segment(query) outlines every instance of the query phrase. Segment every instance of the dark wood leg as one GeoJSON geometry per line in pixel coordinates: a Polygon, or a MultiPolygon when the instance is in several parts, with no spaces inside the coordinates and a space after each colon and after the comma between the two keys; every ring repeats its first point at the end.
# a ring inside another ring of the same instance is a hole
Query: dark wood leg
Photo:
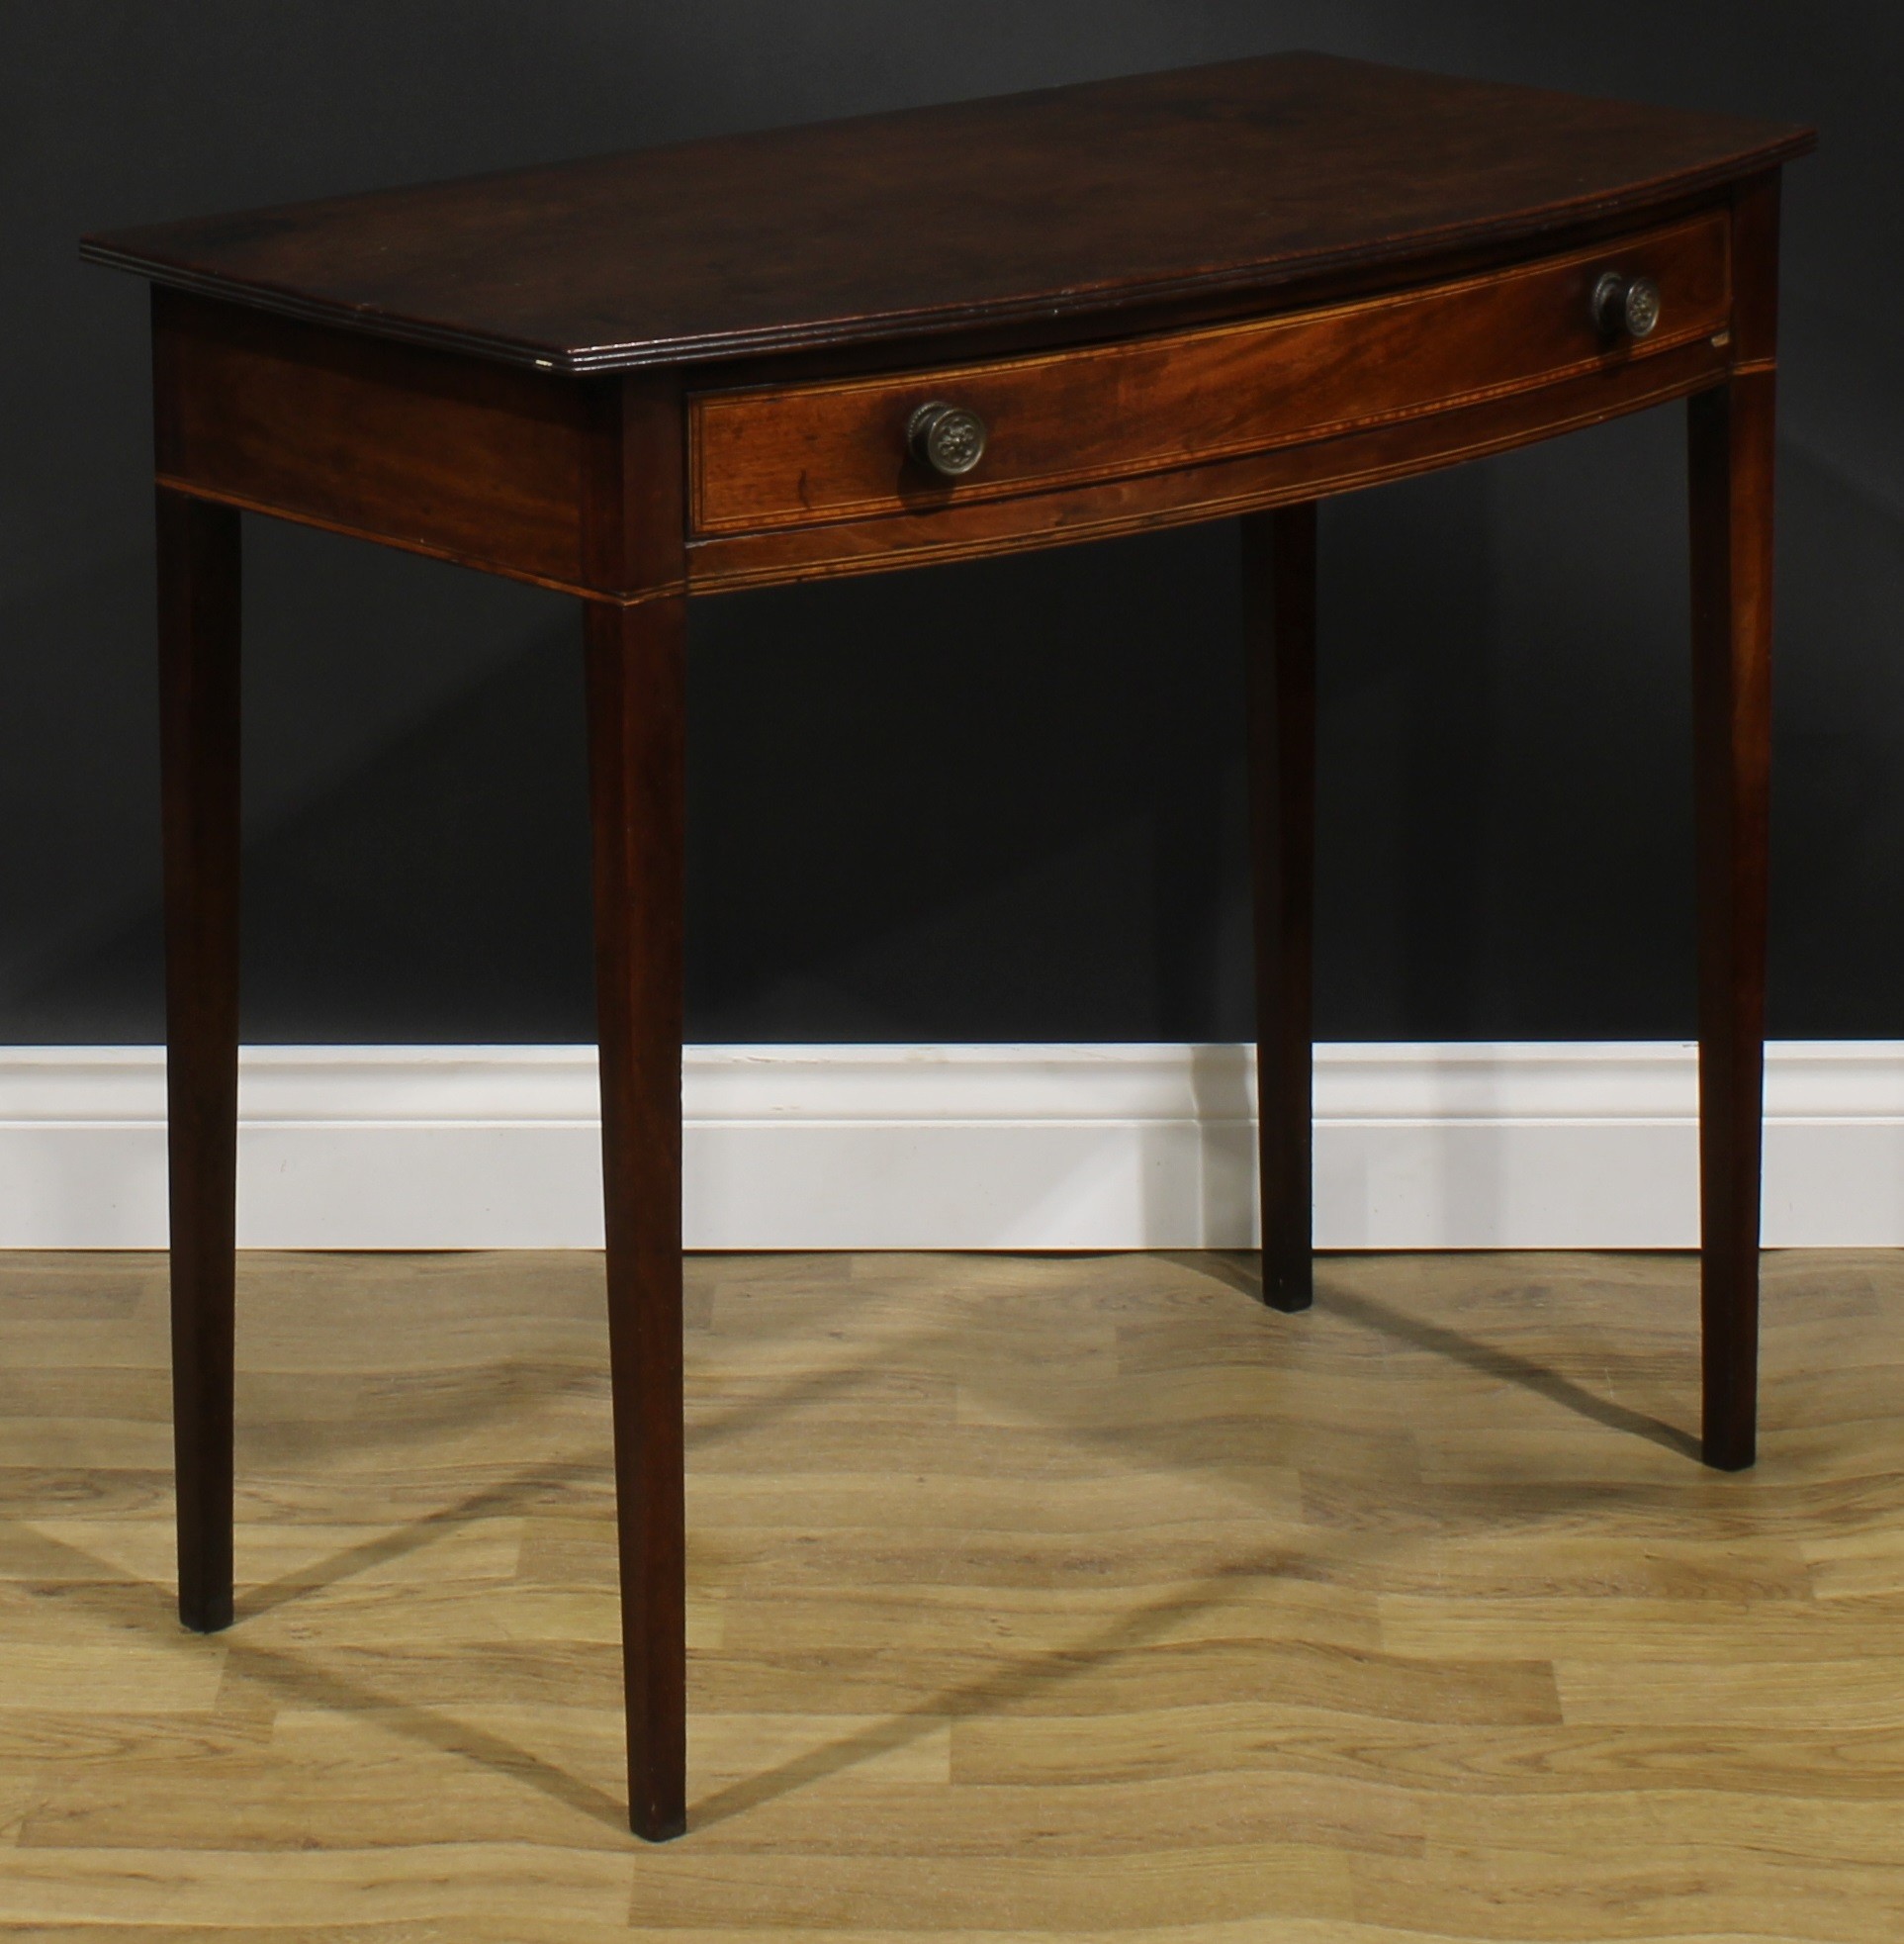
{"type": "Polygon", "coordinates": [[[180,1615],[187,1627],[213,1632],[232,1620],[232,1409],[238,1015],[239,702],[239,525],[236,511],[162,489],[157,494],[158,589],[166,976],[171,1326],[180,1615]]]}
{"type": "Polygon", "coordinates": [[[1726,387],[1688,401],[1698,855],[1703,1454],[1706,1464],[1725,1470],[1745,1469],[1755,1458],[1768,868],[1774,377],[1765,369],[1740,374],[1726,387]]]}
{"type": "Polygon", "coordinates": [[[681,1042],[683,1029],[684,600],[673,596],[630,606],[591,602],[586,611],[607,1272],[631,1828],[649,1841],[671,1839],[685,1828],[684,1510],[681,1305],[681,1042]]]}
{"type": "Polygon", "coordinates": [[[1242,530],[1253,871],[1263,1298],[1278,1310],[1299,1311],[1313,1302],[1312,1048],[1316,508],[1309,503],[1243,517],[1242,530]]]}

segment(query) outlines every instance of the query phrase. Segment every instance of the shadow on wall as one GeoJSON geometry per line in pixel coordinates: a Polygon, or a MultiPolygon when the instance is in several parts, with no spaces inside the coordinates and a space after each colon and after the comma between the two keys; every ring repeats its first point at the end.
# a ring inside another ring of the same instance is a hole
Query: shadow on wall
{"type": "Polygon", "coordinates": [[[1780,447],[1777,662],[1774,677],[1773,847],[1770,1031],[1781,1038],[1893,1037],[1900,1031],[1894,996],[1904,983],[1904,767],[1898,747],[1904,697],[1904,508],[1802,446],[1786,443],[1780,447]]]}
{"type": "MultiPolygon", "coordinates": [[[[60,1039],[64,1018],[88,1023],[73,1039],[103,1037],[89,1012],[65,1013],[56,989],[67,973],[154,901],[158,867],[158,800],[152,571],[149,556],[131,553],[0,603],[0,1040],[60,1039]],[[87,679],[74,681],[74,663],[83,665],[87,679]]],[[[140,1018],[109,1010],[110,1032],[140,1018]]],[[[156,965],[139,981],[155,993],[156,965]]]]}
{"type": "Polygon", "coordinates": [[[1248,1022],[1238,573],[1234,526],[1224,524],[1079,549],[708,602],[696,612],[690,894],[691,1030],[706,1040],[1124,1040],[1235,1036],[1248,1022]]]}
{"type": "MultiPolygon", "coordinates": [[[[458,940],[456,910],[431,907],[438,887],[457,891],[457,811],[499,824],[491,843],[504,844],[515,810],[501,785],[525,761],[557,783],[577,766],[534,745],[536,703],[529,702],[526,740],[504,706],[486,714],[484,698],[499,669],[551,659],[550,642],[580,697],[568,605],[546,594],[269,520],[245,519],[246,1032],[254,1037],[399,1038],[383,1024],[419,1026],[397,976],[389,1009],[377,996],[411,945],[405,928],[458,940]],[[342,901],[336,949],[312,951],[331,905],[342,901]]],[[[0,961],[0,1038],[16,1042],[155,1041],[161,1030],[156,686],[153,674],[153,566],[148,552],[3,616],[8,653],[0,667],[0,773],[22,791],[21,813],[0,823],[0,871],[10,885],[6,954],[0,961]],[[88,680],[73,681],[74,640],[88,680]]],[[[519,966],[487,990],[492,1010],[536,987],[519,966]]]]}
{"type": "MultiPolygon", "coordinates": [[[[693,610],[689,1037],[696,1040],[1245,1040],[1252,1036],[1234,528],[1227,524],[1044,555],[704,602],[693,610]]],[[[1678,414],[1673,411],[1457,474],[1332,504],[1323,527],[1319,1038],[1681,1037],[1692,1030],[1690,779],[1678,414]],[[1593,522],[1569,520],[1570,492],[1585,478],[1607,502],[1593,522]]],[[[261,1041],[559,1041],[593,1037],[579,631],[567,602],[450,569],[248,521],[246,1037],[261,1041]]],[[[4,862],[13,931],[0,972],[1,1039],[153,1041],[161,1031],[149,562],[136,558],[7,611],[4,862]],[[77,639],[92,663],[83,736],[57,659],[77,639]]],[[[1772,1030],[1782,1036],[1882,1036],[1904,956],[1904,906],[1868,892],[1904,874],[1904,801],[1893,752],[1904,661],[1890,651],[1904,598],[1904,520],[1869,487],[1789,446],[1783,456],[1772,1030]]]]}
{"type": "MultiPolygon", "coordinates": [[[[1246,947],[1234,531],[1226,526],[1085,550],[1064,563],[1012,561],[697,604],[691,656],[689,1038],[700,1040],[1190,1038],[1216,998],[1236,1037],[1247,1030],[1246,955],[1214,946],[1224,928],[1246,947]]],[[[461,662],[415,604],[375,622],[376,665],[357,670],[365,713],[300,707],[325,653],[307,615],[290,640],[273,640],[268,614],[291,596],[283,563],[263,562],[248,652],[247,772],[267,789],[247,788],[245,1036],[256,1041],[586,1041],[593,1037],[579,628],[572,608],[541,596],[525,645],[523,615],[484,610],[479,577],[385,556],[384,572],[463,585],[461,662]],[[414,652],[428,679],[397,683],[388,664],[414,652]]],[[[155,830],[148,810],[139,849],[100,921],[14,988],[12,1037],[78,1038],[64,1022],[112,1016],[131,1040],[158,1037],[160,974],[155,830]]],[[[319,623],[349,639],[353,623],[332,608],[319,623]]]]}
{"type": "MultiPolygon", "coordinates": [[[[244,852],[244,1035],[255,1043],[485,1041],[507,1019],[520,1039],[590,1040],[587,805],[582,789],[580,653],[567,628],[542,637],[417,721],[396,726],[349,769],[259,823],[244,852]],[[579,995],[580,1005],[536,1007],[548,993],[579,995]]],[[[161,1037],[162,945],[156,892],[147,879],[136,910],[24,993],[17,1006],[52,1039],[61,1017],[120,1017],[138,1041],[161,1037]]]]}
{"type": "MultiPolygon", "coordinates": [[[[936,0],[792,9],[763,0],[550,0],[536,11],[474,0],[446,38],[434,4],[354,9],[286,0],[267,17],[226,0],[178,15],[140,8],[0,8],[0,120],[18,163],[0,189],[14,303],[0,402],[0,1041],[153,1039],[159,1022],[144,299],[134,283],[77,263],[80,230],[1301,45],[1510,79],[1819,122],[1826,143],[1789,181],[1771,1025],[1780,1035],[1892,1035],[1904,976],[1904,678],[1897,391],[1885,328],[1899,280],[1895,15],[1870,7],[1836,34],[1793,10],[1618,4],[1589,14],[1472,0],[1441,8],[1285,0],[936,0]]],[[[697,616],[690,1031],[704,1038],[1240,1039],[1251,1033],[1231,538],[1222,529],[863,584],[726,599],[697,616]]],[[[1324,523],[1318,1031],[1327,1038],[1679,1037],[1691,1028],[1690,830],[1678,413],[1665,412],[1441,479],[1336,503],[1324,523]]],[[[294,1038],[586,1038],[589,1027],[573,624],[551,598],[252,521],[250,1031],[294,1038]]]]}

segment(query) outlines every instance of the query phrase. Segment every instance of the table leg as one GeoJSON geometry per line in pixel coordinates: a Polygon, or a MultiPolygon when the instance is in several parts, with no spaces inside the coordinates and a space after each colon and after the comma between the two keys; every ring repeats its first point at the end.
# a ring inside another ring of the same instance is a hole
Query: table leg
{"type": "Polygon", "coordinates": [[[1300,1311],[1313,1302],[1312,1037],[1316,507],[1306,503],[1243,517],[1242,540],[1253,874],[1262,1276],[1263,1300],[1277,1310],[1300,1311]]]}
{"type": "Polygon", "coordinates": [[[1731,1471],[1752,1465],[1755,1456],[1768,868],[1774,377],[1768,367],[1737,374],[1727,387],[1691,398],[1688,416],[1698,866],[1703,1452],[1706,1464],[1731,1471]]]}
{"type": "Polygon", "coordinates": [[[684,780],[684,599],[670,596],[629,606],[590,602],[586,617],[607,1274],[631,1828],[657,1842],[685,1828],[684,1543],[680,1209],[684,780]]]}
{"type": "Polygon", "coordinates": [[[239,703],[239,521],[233,509],[160,488],[157,497],[158,592],[167,1051],[171,1333],[180,1617],[187,1627],[212,1632],[232,1620],[232,1411],[238,1014],[239,703]]]}

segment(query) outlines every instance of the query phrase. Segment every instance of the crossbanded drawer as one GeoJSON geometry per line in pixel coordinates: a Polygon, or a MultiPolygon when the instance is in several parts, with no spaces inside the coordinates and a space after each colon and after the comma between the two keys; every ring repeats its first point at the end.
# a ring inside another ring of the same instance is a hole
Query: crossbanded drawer
{"type": "Polygon", "coordinates": [[[695,535],[767,531],[890,514],[1172,470],[1427,414],[1634,361],[1729,328],[1728,225],[1715,213],[1527,264],[1367,300],[1108,344],[843,381],[695,393],[689,404],[690,519],[695,535]],[[970,474],[944,480],[908,452],[908,428],[921,405],[942,400],[977,413],[988,430],[983,458],[970,474]],[[1606,271],[1650,278],[1660,289],[1659,323],[1645,337],[1609,336],[1592,318],[1593,288],[1606,271]]]}

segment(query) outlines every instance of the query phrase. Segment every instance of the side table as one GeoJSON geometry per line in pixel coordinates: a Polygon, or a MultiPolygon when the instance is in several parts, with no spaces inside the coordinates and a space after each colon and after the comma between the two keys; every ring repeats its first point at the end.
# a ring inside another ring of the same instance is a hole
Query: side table
{"type": "Polygon", "coordinates": [[[689,597],[1241,515],[1253,814],[1264,1300],[1293,1311],[1311,1302],[1311,937],[1316,501],[1682,399],[1688,402],[1697,811],[1704,1458],[1730,1470],[1754,1459],[1766,886],[1778,171],[1813,144],[1809,131],[1444,78],[1295,53],[88,237],[83,252],[152,283],[162,704],[174,1381],[181,1617],[203,1630],[232,1620],[232,1351],[236,1098],[240,511],[269,513],[573,593],[585,614],[610,1336],[632,1828],[657,1840],[685,1828],[680,1124],[685,621],[689,597]]]}

